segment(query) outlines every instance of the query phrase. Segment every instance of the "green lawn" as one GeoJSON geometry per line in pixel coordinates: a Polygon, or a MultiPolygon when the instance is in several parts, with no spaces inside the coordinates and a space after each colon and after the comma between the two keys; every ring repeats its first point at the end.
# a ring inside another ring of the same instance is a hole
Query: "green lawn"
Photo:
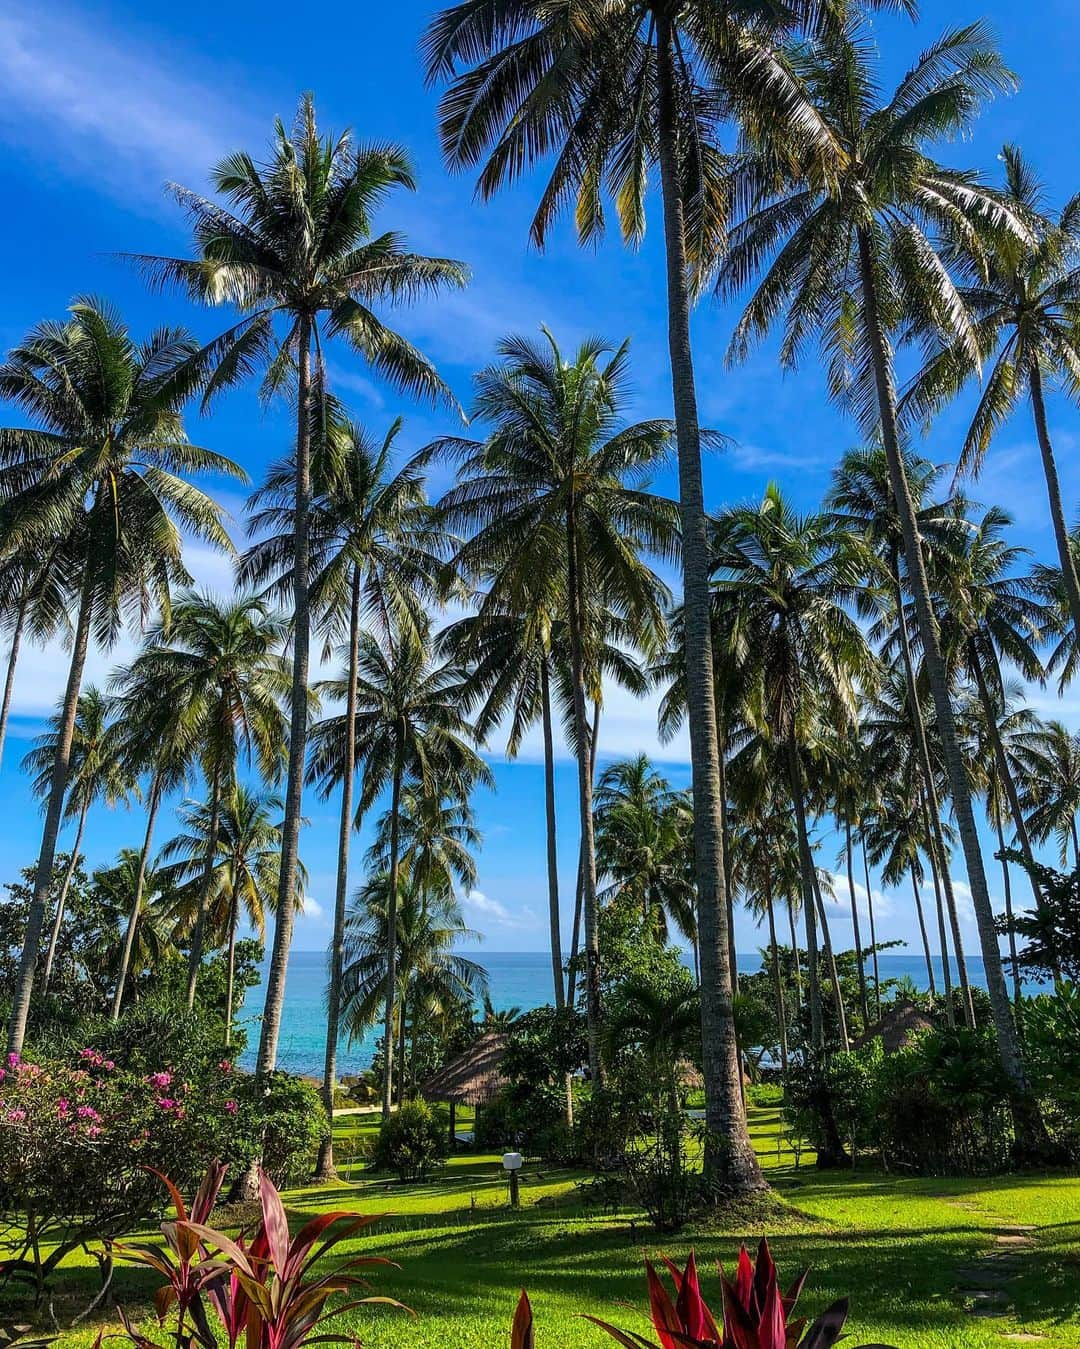
{"type": "MultiPolygon", "coordinates": [[[[776,1109],[752,1110],[753,1135],[784,1207],[770,1222],[770,1239],[783,1276],[811,1266],[804,1307],[812,1313],[843,1293],[852,1296],[852,1345],[865,1341],[955,1349],[1007,1345],[1022,1331],[1050,1349],[1080,1345],[1080,1179],[1060,1176],[1027,1176],[978,1181],[899,1179],[871,1171],[820,1175],[777,1150],[779,1119],[776,1109]],[[1033,1245],[1011,1252],[1011,1263],[998,1278],[1006,1316],[984,1317],[970,1313],[971,1288],[996,1282],[979,1260],[995,1250],[1001,1228],[1032,1225],[1033,1245]]],[[[286,1199],[297,1220],[331,1206],[388,1214],[386,1221],[355,1247],[396,1260],[402,1268],[378,1271],[375,1290],[398,1298],[416,1310],[416,1320],[383,1308],[347,1318],[366,1346],[414,1349],[502,1349],[519,1288],[528,1288],[536,1311],[539,1349],[585,1348],[613,1343],[578,1316],[587,1310],[644,1331],[643,1321],[619,1302],[643,1303],[641,1257],[661,1250],[680,1260],[693,1244],[701,1261],[732,1260],[741,1239],[760,1235],[723,1219],[661,1243],[632,1212],[610,1217],[584,1213],[570,1173],[530,1166],[524,1175],[522,1211],[510,1214],[497,1157],[455,1157],[437,1180],[418,1186],[370,1179],[358,1169],[352,1183],[295,1190],[286,1199]]],[[[155,1280],[125,1269],[116,1280],[117,1295],[130,1309],[145,1309],[155,1280]]],[[[374,1124],[352,1116],[338,1122],[343,1151],[374,1124]]],[[[73,1269],[58,1308],[91,1287],[89,1270],[73,1269]]],[[[63,1344],[90,1345],[97,1327],[64,1337],[63,1344]]]]}

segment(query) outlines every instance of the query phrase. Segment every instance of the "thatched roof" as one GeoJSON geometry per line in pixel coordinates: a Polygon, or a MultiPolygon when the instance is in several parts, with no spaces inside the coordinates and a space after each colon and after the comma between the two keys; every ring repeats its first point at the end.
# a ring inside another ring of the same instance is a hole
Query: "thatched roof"
{"type": "Polygon", "coordinates": [[[420,1092],[426,1101],[476,1106],[489,1103],[508,1083],[499,1070],[508,1039],[506,1033],[490,1032],[482,1035],[469,1047],[449,1061],[437,1072],[421,1085],[420,1092]]]}
{"type": "Polygon", "coordinates": [[[886,1053],[894,1053],[908,1045],[917,1032],[934,1029],[934,1022],[909,1000],[905,999],[896,1003],[880,1020],[869,1027],[862,1036],[853,1041],[853,1048],[860,1048],[880,1036],[886,1053]]]}

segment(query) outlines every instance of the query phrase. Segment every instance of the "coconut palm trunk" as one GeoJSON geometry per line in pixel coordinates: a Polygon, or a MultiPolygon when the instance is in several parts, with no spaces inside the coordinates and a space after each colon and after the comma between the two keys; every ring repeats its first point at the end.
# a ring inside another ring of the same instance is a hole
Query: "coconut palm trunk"
{"type": "Polygon", "coordinates": [[[387,938],[384,1031],[384,1071],[382,1095],[383,1119],[389,1118],[393,1106],[393,1096],[395,1029],[395,1009],[397,974],[397,916],[398,908],[400,809],[403,750],[399,742],[394,763],[390,811],[389,878],[387,908],[387,938]]]}
{"type": "Polygon", "coordinates": [[[605,1073],[600,1043],[601,1001],[601,976],[599,942],[599,925],[592,790],[593,777],[584,675],[582,583],[577,547],[577,531],[572,498],[566,521],[568,566],[567,575],[569,631],[578,768],[582,871],[582,899],[585,939],[586,1014],[590,1077],[597,1086],[604,1087],[605,1073]]]}
{"type": "Polygon", "coordinates": [[[545,654],[541,661],[541,687],[544,752],[544,771],[547,869],[549,909],[550,948],[556,1009],[562,1009],[566,1003],[561,944],[556,826],[553,733],[548,659],[545,654]]]}
{"type": "Polygon", "coordinates": [[[860,995],[860,1003],[864,1028],[869,1024],[869,1010],[859,918],[855,887],[851,822],[848,817],[845,821],[845,845],[847,877],[853,924],[853,938],[858,966],[858,975],[860,995]]]}
{"type": "Polygon", "coordinates": [[[20,598],[12,631],[2,702],[0,706],[0,764],[2,759],[13,694],[15,676],[28,605],[29,597],[24,593],[20,598]]]}
{"type": "Polygon", "coordinates": [[[732,983],[721,815],[721,792],[709,594],[710,563],[702,478],[700,432],[690,336],[690,291],[677,148],[674,40],[670,10],[657,6],[655,17],[658,103],[658,140],[667,278],[668,331],[679,475],[688,724],[690,733],[699,939],[700,943],[703,1068],[708,1144],[704,1161],[706,1174],[737,1190],[754,1190],[763,1184],[746,1125],[732,1003],[732,983]]]}
{"type": "Polygon", "coordinates": [[[50,985],[58,942],[71,883],[77,866],[82,843],[90,801],[86,800],[80,810],[77,829],[67,867],[65,869],[58,897],[41,979],[42,993],[47,994],[50,985]]]}
{"type": "Polygon", "coordinates": [[[865,886],[867,897],[871,941],[875,991],[875,1017],[880,1020],[881,1016],[881,988],[876,935],[876,925],[870,872],[864,837],[861,842],[861,847],[865,886]]]}
{"type": "Polygon", "coordinates": [[[821,927],[822,945],[836,1012],[842,1048],[846,1052],[850,1047],[846,1010],[843,999],[842,989],[839,979],[829,924],[816,867],[811,872],[814,898],[821,927]]]}
{"type": "MultiPolygon", "coordinates": [[[[941,822],[941,808],[929,750],[929,745],[916,685],[914,664],[904,608],[898,556],[894,552],[892,566],[899,631],[908,697],[915,734],[923,787],[922,797],[928,844],[928,853],[937,895],[944,893],[961,991],[966,1025],[971,1029],[975,1026],[974,1007],[954,890],[949,872],[949,863],[941,822]]],[[[949,955],[947,942],[942,943],[942,958],[945,969],[947,999],[950,992],[949,955]]],[[[950,1026],[954,1018],[950,998],[946,1006],[950,1026]]]]}
{"type": "Polygon", "coordinates": [[[1069,538],[1056,462],[1048,427],[1042,373],[1037,359],[1032,359],[1029,378],[1032,411],[1045,477],[1054,532],[1070,615],[1076,637],[1080,641],[1080,586],[1069,538]]]}
{"type": "Polygon", "coordinates": [[[786,904],[793,959],[795,986],[795,997],[796,1009],[801,1011],[802,1003],[802,970],[793,903],[789,899],[786,904]]]}
{"type": "Polygon", "coordinates": [[[811,1022],[811,1046],[816,1052],[824,1048],[824,1037],[820,993],[816,907],[814,894],[813,861],[807,830],[803,797],[801,767],[797,748],[793,741],[789,741],[787,751],[790,787],[796,819],[807,948],[807,968],[808,998],[811,1022]]]}
{"type": "MultiPolygon", "coordinates": [[[[575,908],[572,928],[566,999],[568,1006],[575,1007],[577,992],[577,970],[581,933],[583,897],[583,847],[579,842],[579,850],[575,894],[575,908]]],[[[601,706],[598,700],[594,702],[589,744],[590,762],[590,779],[595,782],[596,772],[597,751],[601,706]]]]}
{"type": "MultiPolygon", "coordinates": [[[[1035,860],[1030,837],[1018,793],[1001,738],[997,720],[997,712],[986,681],[986,677],[978,651],[974,649],[974,644],[969,644],[969,663],[975,676],[976,688],[982,707],[993,751],[996,771],[1000,787],[1004,790],[1014,828],[1027,869],[1036,911],[1043,912],[1044,898],[1034,873],[1035,860]]],[[[1061,980],[1060,968],[1055,966],[1053,972],[1056,980],[1061,980]]],[[[995,674],[1000,684],[1000,669],[995,674]]]]}
{"type": "Polygon", "coordinates": [[[281,856],[272,955],[267,980],[256,1072],[259,1077],[273,1070],[276,1064],[288,962],[294,923],[307,736],[310,627],[309,582],[309,519],[311,499],[310,441],[312,384],[311,360],[312,319],[304,314],[298,322],[297,367],[298,393],[296,445],[293,574],[293,659],[287,780],[281,836],[281,856]]]}
{"type": "MultiPolygon", "coordinates": [[[[946,914],[941,875],[931,846],[928,857],[934,894],[943,977],[946,1020],[950,1029],[955,1026],[955,1010],[953,1006],[953,991],[946,922],[946,914]]],[[[930,809],[924,793],[920,793],[920,801],[927,838],[930,839],[930,809]]],[[[970,990],[966,990],[964,1000],[965,1010],[970,1002],[970,990]]]]}
{"type": "Polygon", "coordinates": [[[334,922],[330,953],[327,999],[327,1025],[322,1088],[322,1097],[327,1119],[327,1131],[321,1143],[315,1171],[317,1180],[330,1180],[336,1176],[333,1152],[333,1114],[339,1029],[350,845],[353,828],[353,796],[356,754],[357,677],[359,658],[361,575],[359,568],[354,566],[350,602],[348,678],[345,720],[345,764],[343,776],[335,895],[334,922]]]}
{"type": "Polygon", "coordinates": [[[38,860],[8,1031],[8,1053],[21,1053],[24,1042],[37,964],[38,952],[55,862],[55,856],[70,768],[70,759],[81,684],[88,650],[93,604],[92,578],[88,567],[83,581],[57,743],[57,751],[52,771],[40,852],[38,860]]]}
{"type": "Polygon", "coordinates": [[[770,936],[770,962],[780,1037],[781,1071],[786,1075],[788,1068],[788,1047],[786,1013],[779,961],[770,861],[767,854],[764,865],[764,896],[770,936]]]}
{"type": "Polygon", "coordinates": [[[999,811],[994,818],[999,845],[1000,860],[1002,871],[1005,910],[1007,921],[1014,1003],[1017,1009],[1018,1018],[1022,997],[1017,956],[1016,937],[1013,925],[1013,911],[1010,869],[1008,859],[1004,855],[1007,847],[1001,815],[999,811]]]}
{"type": "Polygon", "coordinates": [[[147,821],[143,844],[140,851],[135,890],[129,915],[110,1015],[113,1025],[119,1020],[140,916],[150,851],[162,791],[160,779],[156,774],[151,785],[148,807],[147,821]]]}
{"type": "MultiPolygon", "coordinates": [[[[1001,960],[995,923],[976,826],[949,695],[947,674],[941,653],[916,516],[902,456],[896,418],[896,404],[890,352],[880,317],[871,241],[865,227],[857,232],[864,321],[872,360],[882,435],[894,498],[901,526],[909,584],[913,595],[928,676],[973,903],[1002,1066],[1020,1099],[1028,1096],[1028,1082],[1001,960]]],[[[1025,1108],[1026,1102],[1015,1111],[1019,1140],[1026,1145],[1040,1132],[1037,1111],[1025,1108]]]]}
{"type": "Polygon", "coordinates": [[[199,905],[189,953],[187,989],[187,1007],[190,1012],[194,1006],[198,978],[204,947],[206,922],[208,914],[219,835],[221,798],[221,764],[216,764],[212,775],[209,825],[202,882],[200,888],[199,905]]]}
{"type": "MultiPolygon", "coordinates": [[[[226,1048],[231,1047],[234,1013],[235,958],[238,922],[238,896],[236,883],[234,879],[229,909],[226,972],[226,986],[224,1043],[226,1048]]],[[[232,874],[236,877],[236,865],[232,874]]]]}
{"type": "Polygon", "coordinates": [[[912,862],[909,869],[913,895],[923,949],[927,973],[929,992],[932,1000],[937,997],[936,979],[934,970],[925,917],[915,863],[912,862]]]}

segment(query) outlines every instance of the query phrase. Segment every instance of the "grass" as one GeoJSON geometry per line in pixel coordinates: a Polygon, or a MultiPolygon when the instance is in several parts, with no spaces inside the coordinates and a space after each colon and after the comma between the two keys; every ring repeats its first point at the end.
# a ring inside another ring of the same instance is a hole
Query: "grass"
{"type": "MultiPolygon", "coordinates": [[[[985,1349],[1009,1344],[1021,1331],[1049,1349],[1080,1346],[1080,1178],[1054,1174],[962,1180],[896,1178],[874,1171],[818,1173],[804,1163],[798,1170],[781,1140],[779,1110],[773,1105],[751,1107],[752,1135],[783,1207],[769,1220],[769,1238],[783,1278],[811,1266],[803,1310],[814,1313],[842,1294],[852,1297],[851,1343],[880,1342],[910,1349],[985,1349]],[[969,1311],[971,1285],[995,1280],[979,1260],[995,1249],[995,1232],[1004,1227],[1031,1224],[1033,1245],[1017,1252],[1004,1288],[1006,1316],[989,1318],[969,1311]]],[[[398,1298],[416,1311],[415,1319],[385,1308],[351,1314],[334,1328],[356,1332],[369,1349],[502,1349],[519,1289],[527,1286],[536,1312],[539,1349],[598,1349],[613,1342],[579,1316],[590,1311],[640,1331],[647,1329],[639,1313],[618,1303],[643,1306],[642,1256],[663,1250],[679,1260],[695,1245],[700,1261],[732,1260],[741,1241],[760,1234],[718,1214],[705,1226],[660,1242],[636,1214],[600,1215],[583,1210],[573,1173],[532,1165],[523,1174],[523,1209],[511,1214],[498,1158],[460,1155],[432,1182],[408,1185],[373,1178],[351,1161],[340,1184],[293,1190],[285,1198],[296,1219],[333,1207],[388,1215],[372,1234],[346,1248],[392,1257],[401,1268],[377,1271],[375,1291],[398,1298]]],[[[117,1274],[115,1294],[132,1312],[147,1313],[155,1279],[126,1268],[117,1274]]],[[[89,1300],[94,1271],[74,1264],[59,1291],[56,1313],[89,1300]]],[[[336,1125],[342,1154],[352,1154],[376,1126],[370,1118],[352,1116],[336,1125]]],[[[96,1326],[63,1336],[63,1345],[90,1346],[96,1326]]]]}

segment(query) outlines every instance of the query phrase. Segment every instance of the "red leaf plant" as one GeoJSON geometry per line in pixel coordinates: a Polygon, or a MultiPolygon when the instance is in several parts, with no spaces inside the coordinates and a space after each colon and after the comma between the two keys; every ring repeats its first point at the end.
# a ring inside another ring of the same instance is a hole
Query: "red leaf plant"
{"type": "MultiPolygon", "coordinates": [[[[113,1248],[120,1257],[155,1270],[167,1279],[153,1299],[160,1326],[175,1306],[177,1314],[170,1349],[217,1349],[218,1341],[206,1308],[212,1309],[231,1349],[296,1349],[311,1342],[357,1344],[355,1336],[332,1334],[323,1329],[327,1321],[361,1305],[382,1304],[408,1310],[392,1298],[366,1295],[325,1310],[334,1294],[354,1294],[369,1286],[354,1270],[393,1263],[380,1256],[352,1256],[323,1275],[313,1269],[335,1245],[378,1220],[344,1211],[326,1212],[310,1220],[292,1237],[281,1196],[265,1173],[259,1172],[261,1220],[250,1242],[243,1234],[234,1239],[206,1224],[222,1186],[225,1168],[215,1163],[203,1181],[189,1211],[174,1185],[163,1176],[176,1212],[176,1219],[161,1224],[166,1249],[147,1244],[116,1244],[113,1248]]],[[[123,1331],[112,1336],[98,1335],[98,1347],[108,1338],[125,1338],[138,1349],[166,1349],[139,1332],[120,1308],[123,1331]]]]}
{"type": "MultiPolygon", "coordinates": [[[[806,1317],[791,1318],[807,1276],[803,1272],[785,1295],[780,1292],[777,1271],[766,1240],[762,1239],[754,1262],[744,1246],[740,1250],[734,1283],[720,1273],[724,1312],[719,1324],[702,1297],[695,1256],[692,1251],[684,1271],[665,1258],[675,1291],[674,1300],[652,1264],[646,1261],[651,1321],[659,1341],[618,1328],[594,1316],[586,1316],[626,1349],[829,1349],[839,1341],[848,1313],[847,1298],[835,1302],[808,1327],[806,1317]]],[[[524,1292],[515,1315],[512,1349],[534,1349],[531,1308],[524,1292]]],[[[880,1345],[863,1345],[859,1349],[889,1349],[880,1345]]]]}

